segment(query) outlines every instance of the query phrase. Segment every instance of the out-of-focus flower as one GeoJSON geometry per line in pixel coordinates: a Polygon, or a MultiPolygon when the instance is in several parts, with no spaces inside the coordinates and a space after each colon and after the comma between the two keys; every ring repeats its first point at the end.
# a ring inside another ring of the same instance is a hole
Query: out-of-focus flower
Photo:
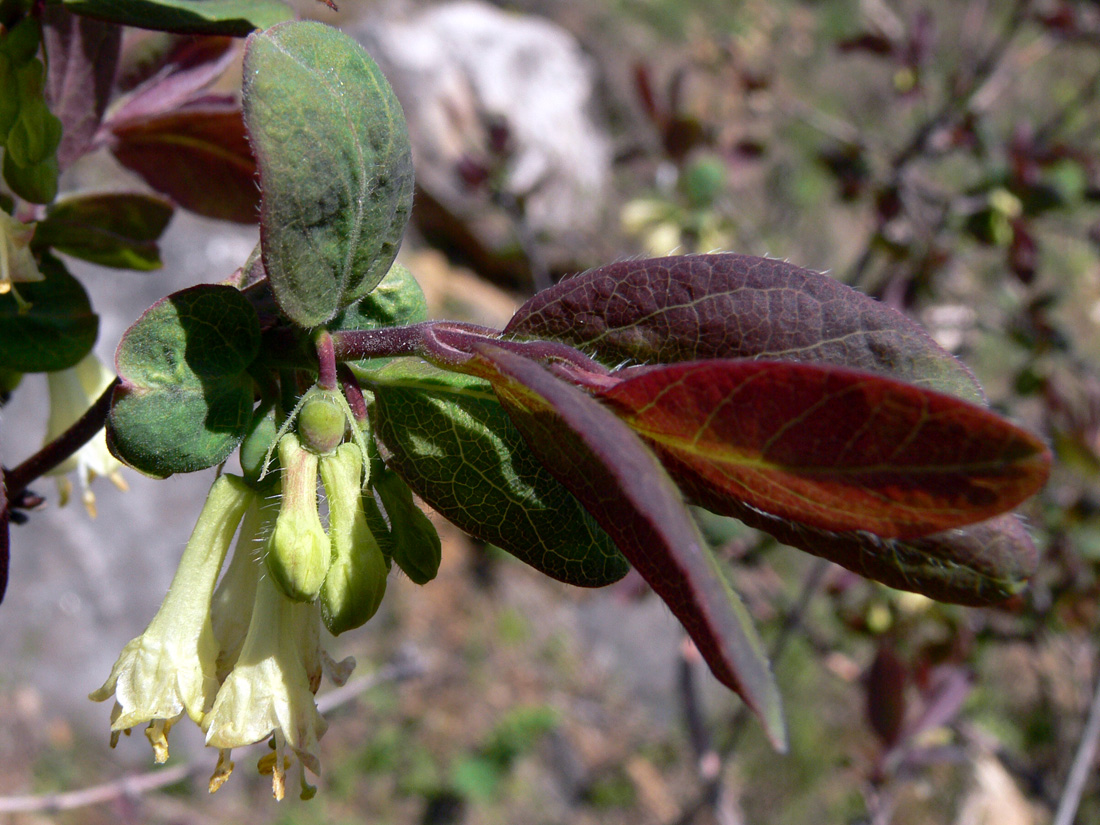
{"type": "Polygon", "coordinates": [[[0,209],[0,296],[13,290],[12,283],[44,280],[31,251],[30,244],[37,226],[33,223],[24,223],[0,209]]]}
{"type": "MultiPolygon", "coordinates": [[[[49,388],[50,406],[46,438],[47,443],[58,437],[73,424],[87,411],[114,379],[113,373],[105,367],[94,354],[89,354],[72,368],[47,374],[49,388]]],[[[108,478],[119,489],[125,491],[129,487],[119,471],[123,466],[108,450],[104,434],[102,430],[67,460],[48,473],[57,476],[60,503],[63,507],[70,499],[73,483],[67,476],[74,471],[81,486],[81,498],[89,514],[94,518],[96,514],[96,500],[90,486],[93,479],[100,476],[108,478]]]]}
{"type": "Polygon", "coordinates": [[[198,724],[213,705],[219,686],[216,674],[218,646],[212,627],[210,611],[215,584],[237,527],[256,493],[239,478],[223,475],[214,482],[184,553],[163,604],[144,633],[126,645],[103,686],[89,696],[99,702],[114,696],[117,702],[112,713],[112,746],[117,742],[119,733],[140,724],[150,723],[146,733],[154,749],[156,762],[164,762],[168,756],[167,734],[171,726],[185,713],[198,724]]]}

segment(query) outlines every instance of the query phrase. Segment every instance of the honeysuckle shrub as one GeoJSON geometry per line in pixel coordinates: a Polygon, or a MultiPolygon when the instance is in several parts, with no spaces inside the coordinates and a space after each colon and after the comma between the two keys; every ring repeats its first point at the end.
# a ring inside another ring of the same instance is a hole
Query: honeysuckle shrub
{"type": "Polygon", "coordinates": [[[219,471],[160,611],[123,652],[93,700],[113,701],[112,738],[143,724],[157,761],[167,760],[169,730],[186,715],[219,753],[211,791],[229,778],[232,750],[267,739],[273,748],[259,763],[281,799],[292,763],[308,799],[325,723],[313,700],[324,674],[341,682],[352,663],[334,663],[321,648],[322,625],[335,635],[365,625],[380,606],[393,565],[426,586],[440,567],[440,540],[413,495],[478,539],[497,545],[549,577],[581,587],[608,586],[635,568],[681,622],[718,680],[746,702],[777,749],[787,744],[779,690],[732,573],[704,541],[689,504],[727,515],[884,584],[967,606],[995,603],[1021,591],[1036,566],[1036,550],[1013,509],[1043,486],[1051,458],[1043,441],[992,411],[972,373],[907,317],[823,275],[780,261],[730,253],[621,261],[566,279],[525,302],[502,330],[427,318],[425,299],[413,275],[395,262],[412,205],[413,167],[402,108],[375,63],[352,39],[321,23],[295,22],[281,3],[232,0],[78,1],[41,4],[0,2],[0,88],[19,88],[0,108],[5,189],[0,216],[0,370],[9,389],[23,372],[49,372],[59,412],[44,450],[6,473],[0,508],[6,572],[8,524],[34,505],[26,484],[75,455],[84,490],[93,475],[116,475],[110,457],[77,451],[104,427],[112,459],[156,479],[222,465],[239,450],[241,475],[219,471]],[[141,270],[159,264],[156,242],[175,204],[229,220],[259,217],[260,246],[224,283],[193,286],[155,303],[127,330],[117,349],[114,381],[105,382],[89,357],[98,326],[86,294],[54,252],[141,270]],[[219,37],[182,42],[125,95],[107,106],[123,23],[219,37]],[[107,148],[171,200],[145,194],[56,193],[58,170],[98,146],[107,148]],[[245,35],[242,102],[205,91],[232,60],[231,36],[245,35]],[[56,83],[40,57],[68,74],[56,83]]]}

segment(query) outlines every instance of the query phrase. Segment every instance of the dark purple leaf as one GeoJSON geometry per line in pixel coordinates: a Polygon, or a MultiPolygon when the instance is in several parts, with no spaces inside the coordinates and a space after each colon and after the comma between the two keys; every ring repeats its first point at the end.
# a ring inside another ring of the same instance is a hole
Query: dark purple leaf
{"type": "Polygon", "coordinates": [[[185,208],[208,217],[244,223],[256,223],[259,215],[259,192],[256,182],[256,166],[246,135],[239,106],[223,98],[195,101],[182,109],[147,118],[112,123],[112,151],[121,163],[143,177],[152,187],[167,195],[185,208]]]}
{"type": "Polygon", "coordinates": [[[910,540],[885,539],[863,531],[831,532],[772,516],[748,505],[727,499],[714,500],[708,488],[694,487],[680,478],[681,488],[697,503],[720,514],[736,517],[746,524],[769,534],[782,543],[834,562],[860,575],[897,589],[918,592],[938,601],[973,606],[995,604],[1021,592],[1037,568],[1037,551],[1021,521],[1011,513],[978,524],[910,540]]]}
{"type": "Polygon", "coordinates": [[[109,99],[119,56],[121,41],[121,27],[71,14],[59,5],[47,5],[43,12],[43,39],[48,65],[45,92],[50,109],[62,121],[63,131],[58,153],[59,166],[62,171],[91,148],[109,99]]]}
{"type": "Polygon", "coordinates": [[[239,42],[232,38],[211,36],[181,39],[167,56],[160,68],[132,91],[113,109],[110,120],[112,124],[145,119],[170,112],[194,100],[205,89],[221,77],[240,54],[233,46],[239,42]]]}
{"type": "Polygon", "coordinates": [[[902,314],[822,274],[776,260],[733,254],[716,254],[619,262],[567,279],[533,297],[520,308],[504,331],[517,336],[551,338],[569,343],[612,365],[627,362],[647,364],[720,358],[746,358],[827,363],[880,374],[983,404],[984,395],[969,370],[934,341],[923,329],[902,314]]]}
{"type": "Polygon", "coordinates": [[[713,558],[676,489],[654,455],[610,410],[533,362],[491,345],[475,345],[480,375],[493,383],[494,390],[536,456],[584,505],[635,568],[681,621],[718,679],[740,695],[758,715],[775,747],[786,746],[778,691],[750,617],[713,558]]]}

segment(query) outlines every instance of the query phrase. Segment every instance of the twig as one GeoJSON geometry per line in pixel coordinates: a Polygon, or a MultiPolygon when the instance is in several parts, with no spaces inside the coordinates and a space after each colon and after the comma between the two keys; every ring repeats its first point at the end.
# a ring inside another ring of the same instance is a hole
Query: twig
{"type": "MultiPolygon", "coordinates": [[[[79,790],[49,794],[0,797],[0,813],[57,812],[99,804],[122,798],[131,798],[178,783],[194,775],[202,773],[210,766],[197,759],[189,762],[141,774],[126,776],[110,782],[79,790]]],[[[384,683],[404,681],[422,675],[427,668],[423,660],[415,651],[402,650],[391,663],[371,673],[358,678],[320,697],[317,702],[320,712],[327,713],[351,701],[361,694],[384,683]]]]}
{"type": "Polygon", "coordinates": [[[1093,765],[1100,737],[1100,676],[1098,676],[1094,695],[1090,706],[1088,718],[1063,792],[1052,825],[1071,825],[1076,815],[1084,789],[1093,765]]]}
{"type": "Polygon", "coordinates": [[[30,483],[63,462],[94,437],[103,427],[109,410],[112,394],[120,380],[116,378],[103,392],[90,408],[71,426],[59,436],[23,462],[5,473],[5,480],[9,502],[17,501],[20,495],[30,483]]]}

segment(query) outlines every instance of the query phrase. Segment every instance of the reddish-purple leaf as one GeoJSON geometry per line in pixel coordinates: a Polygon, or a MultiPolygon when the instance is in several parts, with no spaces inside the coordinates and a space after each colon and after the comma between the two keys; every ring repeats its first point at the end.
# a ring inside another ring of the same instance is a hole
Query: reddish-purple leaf
{"type": "Polygon", "coordinates": [[[747,612],[708,552],[705,543],[674,485],[656,458],[612,412],[576,388],[561,381],[533,361],[489,345],[476,346],[477,366],[467,365],[491,381],[498,396],[535,455],[558,480],[578,498],[652,588],[662,597],[693,639],[717,678],[739,694],[761,719],[768,735],[777,747],[784,747],[785,735],[778,691],[747,612]]]}
{"type": "Polygon", "coordinates": [[[708,488],[695,489],[681,481],[681,486],[695,502],[716,512],[735,517],[750,526],[770,534],[780,542],[834,562],[860,575],[897,589],[918,592],[938,601],[979,607],[997,603],[1021,592],[1037,568],[1037,551],[1020,519],[1010,513],[979,524],[909,540],[885,539],[863,531],[834,533],[770,515],[745,504],[724,498],[716,502],[709,499],[711,492],[708,488]]]}
{"type": "Polygon", "coordinates": [[[881,374],[983,404],[985,397],[970,371],[941,347],[919,326],[896,311],[826,276],[781,261],[735,254],[715,254],[619,262],[567,279],[533,297],[519,309],[504,331],[517,336],[553,338],[583,349],[609,364],[632,362],[646,364],[721,358],[742,358],[829,363],[881,374]]]}
{"type": "Polygon", "coordinates": [[[173,111],[196,99],[201,92],[221,77],[239,56],[239,50],[233,47],[240,42],[228,37],[210,36],[184,39],[177,42],[154,74],[146,78],[113,108],[110,117],[111,123],[121,123],[133,120],[142,120],[173,111]]]}
{"type": "Polygon", "coordinates": [[[63,170],[89,150],[92,145],[108,101],[118,61],[121,42],[121,27],[72,14],[59,5],[47,5],[43,10],[43,38],[48,67],[45,92],[51,111],[62,121],[63,131],[58,153],[59,168],[63,170]]]}
{"type": "Polygon", "coordinates": [[[143,177],[153,188],[169,196],[182,206],[204,216],[243,223],[256,223],[259,215],[259,190],[256,183],[256,166],[246,135],[239,106],[227,99],[202,99],[178,110],[147,118],[112,123],[112,151],[120,162],[143,177]]]}
{"type": "Polygon", "coordinates": [[[651,443],[675,478],[691,477],[694,487],[710,486],[715,496],[725,495],[772,514],[831,531],[865,530],[889,538],[913,538],[982,521],[1010,510],[1039,489],[1049,473],[1050,453],[1040,440],[988,410],[950,396],[864,372],[828,366],[766,361],[731,360],[689,362],[644,369],[599,394],[627,424],[651,443]]]}

